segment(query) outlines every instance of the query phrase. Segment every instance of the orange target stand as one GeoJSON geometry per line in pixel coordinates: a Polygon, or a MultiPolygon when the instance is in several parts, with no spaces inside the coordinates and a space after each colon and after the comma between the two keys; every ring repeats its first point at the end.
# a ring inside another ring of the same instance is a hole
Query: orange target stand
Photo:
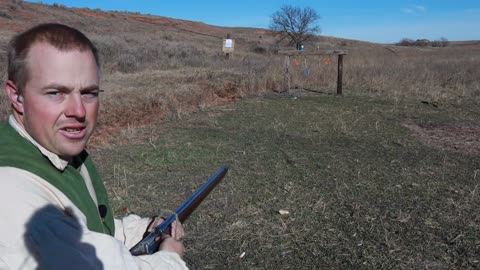
{"type": "MultiPolygon", "coordinates": [[[[321,52],[309,52],[301,51],[295,50],[297,51],[280,51],[279,54],[285,55],[285,62],[284,85],[284,91],[288,92],[291,87],[291,69],[290,65],[292,57],[307,56],[332,55],[338,55],[337,84],[337,95],[342,95],[343,75],[343,56],[349,53],[345,50],[329,50],[321,52]]],[[[326,59],[324,65],[332,63],[326,59]]],[[[299,61],[295,60],[294,65],[299,64],[299,61]]]]}

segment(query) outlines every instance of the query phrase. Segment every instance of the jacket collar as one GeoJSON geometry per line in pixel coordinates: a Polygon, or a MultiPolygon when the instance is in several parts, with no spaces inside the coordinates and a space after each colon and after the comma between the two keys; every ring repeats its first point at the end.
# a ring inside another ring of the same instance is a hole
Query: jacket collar
{"type": "Polygon", "coordinates": [[[10,115],[8,119],[9,124],[24,138],[31,142],[36,148],[38,148],[41,153],[50,160],[50,161],[58,170],[63,171],[67,166],[69,162],[60,158],[57,154],[53,153],[46,149],[33,139],[23,127],[18,123],[13,115],[10,115]]]}

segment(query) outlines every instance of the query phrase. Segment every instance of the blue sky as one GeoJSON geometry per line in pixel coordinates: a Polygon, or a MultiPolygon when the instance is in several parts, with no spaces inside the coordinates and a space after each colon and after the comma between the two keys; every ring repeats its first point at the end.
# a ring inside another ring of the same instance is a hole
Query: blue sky
{"type": "Polygon", "coordinates": [[[322,30],[321,35],[331,36],[383,43],[397,42],[403,38],[419,39],[424,38],[433,40],[444,37],[450,40],[480,40],[480,0],[327,0],[238,0],[234,1],[204,0],[180,0],[174,1],[146,0],[45,0],[38,1],[32,0],[28,2],[42,2],[48,4],[58,3],[71,7],[80,7],[99,8],[105,10],[123,10],[202,22],[209,24],[221,26],[235,26],[269,28],[270,16],[284,4],[302,7],[313,7],[321,17],[319,24],[322,30]]]}

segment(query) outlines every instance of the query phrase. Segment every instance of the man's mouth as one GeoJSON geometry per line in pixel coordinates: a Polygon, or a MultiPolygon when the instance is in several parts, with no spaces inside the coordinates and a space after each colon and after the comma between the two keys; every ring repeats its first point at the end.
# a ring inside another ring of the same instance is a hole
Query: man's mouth
{"type": "Polygon", "coordinates": [[[83,139],[87,132],[87,128],[84,126],[78,126],[74,127],[65,127],[61,129],[61,130],[65,137],[69,138],[70,139],[75,139],[75,140],[79,139],[83,139]]]}
{"type": "Polygon", "coordinates": [[[67,132],[72,134],[76,134],[80,133],[82,129],[78,128],[80,129],[74,128],[66,128],[65,131],[67,131],[67,132]]]}

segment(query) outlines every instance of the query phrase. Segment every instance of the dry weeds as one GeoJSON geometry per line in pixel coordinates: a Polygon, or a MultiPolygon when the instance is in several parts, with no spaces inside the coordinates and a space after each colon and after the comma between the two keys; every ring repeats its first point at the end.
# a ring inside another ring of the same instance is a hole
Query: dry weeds
{"type": "Polygon", "coordinates": [[[474,156],[479,155],[480,153],[480,128],[476,127],[456,126],[452,126],[433,124],[418,124],[410,120],[401,124],[411,130],[415,135],[419,137],[421,141],[430,146],[444,150],[459,152],[474,156]]]}
{"type": "MultiPolygon", "coordinates": [[[[132,13],[108,12],[85,9],[68,9],[59,5],[49,6],[24,2],[20,4],[16,1],[1,1],[0,11],[9,16],[0,16],[0,29],[2,33],[0,47],[5,48],[7,40],[19,29],[13,23],[24,29],[32,24],[48,21],[61,21],[79,28],[88,34],[98,46],[102,58],[103,86],[107,91],[104,99],[100,123],[105,129],[136,123],[148,123],[153,119],[161,119],[166,115],[178,117],[187,112],[203,108],[212,102],[282,90],[284,86],[284,58],[275,54],[282,45],[277,43],[271,32],[260,29],[236,28],[223,28],[192,22],[132,13]],[[221,52],[221,40],[229,32],[236,41],[236,50],[227,62],[221,52]]],[[[307,46],[307,50],[345,49],[350,52],[345,58],[344,91],[345,95],[365,95],[400,101],[404,99],[415,99],[441,103],[480,102],[480,69],[480,44],[472,43],[444,48],[408,48],[327,37],[321,37],[307,46]]],[[[292,59],[292,87],[334,92],[336,85],[336,56],[298,57],[292,59]]],[[[0,117],[5,118],[7,109],[0,112],[0,117]]],[[[0,104],[7,104],[3,95],[0,104]]],[[[2,53],[2,61],[6,59],[2,53]]],[[[3,65],[0,69],[4,73],[3,65]]]]}

